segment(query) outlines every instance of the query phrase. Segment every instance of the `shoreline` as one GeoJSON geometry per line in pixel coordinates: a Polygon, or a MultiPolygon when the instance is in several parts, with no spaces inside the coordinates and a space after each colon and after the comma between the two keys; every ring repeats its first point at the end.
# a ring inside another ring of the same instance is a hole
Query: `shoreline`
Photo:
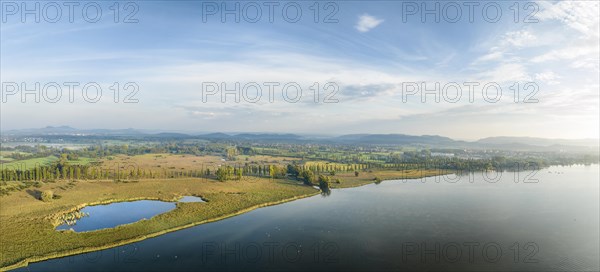
{"type": "MultiPolygon", "coordinates": [[[[315,192],[315,193],[302,195],[277,201],[267,202],[249,207],[229,214],[176,227],[167,229],[161,231],[148,234],[135,238],[108,244],[103,246],[95,247],[79,248],[79,249],[60,252],[43,256],[35,256],[27,258],[16,263],[5,267],[0,267],[0,271],[7,271],[27,266],[31,263],[39,262],[59,258],[82,254],[112,248],[137,242],[156,237],[161,235],[196,226],[203,224],[214,222],[226,219],[252,211],[260,208],[277,205],[301,199],[318,195],[320,191],[315,192]]],[[[124,201],[117,200],[108,202],[103,200],[102,204],[106,204],[124,201]]],[[[137,197],[137,199],[125,200],[126,201],[130,201],[143,200],[137,197]]],[[[80,204],[85,206],[90,204],[80,204]]]]}
{"type": "MultiPolygon", "coordinates": [[[[29,257],[8,266],[0,267],[0,271],[7,271],[27,266],[32,263],[82,254],[97,251],[108,249],[133,243],[156,237],[161,235],[204,224],[218,221],[226,219],[252,211],[260,208],[282,204],[293,201],[318,195],[323,191],[317,190],[316,192],[307,194],[300,195],[276,201],[266,202],[242,209],[228,214],[207,219],[200,221],[171,228],[148,234],[142,235],[132,239],[123,240],[100,246],[87,247],[47,254],[43,256],[35,256],[29,257]]],[[[129,201],[146,200],[176,201],[177,197],[170,199],[162,199],[159,197],[135,197],[126,199],[113,199],[80,204],[68,210],[55,214],[49,215],[47,219],[53,219],[61,214],[80,209],[87,206],[106,204],[129,201]]],[[[381,182],[385,181],[396,180],[417,179],[451,174],[451,172],[443,173],[430,173],[422,175],[418,177],[391,177],[381,179],[381,182]]],[[[375,180],[363,180],[365,181],[352,183],[344,185],[340,184],[333,184],[332,189],[342,189],[359,187],[375,183],[375,180]]],[[[134,224],[135,222],[128,224],[134,224]]]]}

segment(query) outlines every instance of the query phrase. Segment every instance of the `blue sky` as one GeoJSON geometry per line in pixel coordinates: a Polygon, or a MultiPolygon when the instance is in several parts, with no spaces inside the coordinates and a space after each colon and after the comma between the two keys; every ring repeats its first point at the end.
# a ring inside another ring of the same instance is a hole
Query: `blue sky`
{"type": "Polygon", "coordinates": [[[274,8],[273,22],[269,22],[266,2],[223,2],[231,9],[237,3],[248,8],[248,17],[241,17],[239,23],[229,14],[222,23],[220,11],[203,19],[203,12],[214,3],[221,9],[222,2],[180,1],[132,1],[138,9],[133,17],[138,23],[123,23],[124,18],[134,8],[124,9],[125,2],[120,2],[119,22],[114,23],[113,2],[98,2],[103,14],[98,22],[90,23],[81,14],[81,5],[75,8],[73,22],[69,22],[65,7],[58,23],[36,22],[31,14],[23,24],[19,11],[13,15],[5,4],[2,11],[0,67],[3,85],[2,121],[0,128],[4,130],[52,125],[68,125],[80,128],[131,128],[183,131],[213,131],[286,132],[318,134],[373,133],[437,134],[462,139],[472,139],[499,135],[559,138],[597,138],[599,133],[599,26],[598,1],[535,2],[495,2],[488,14],[495,16],[493,8],[498,6],[502,13],[497,22],[482,16],[484,1],[474,7],[473,22],[469,22],[468,7],[462,2],[455,2],[463,15],[452,23],[455,7],[449,2],[341,1],[319,2],[318,22],[314,21],[314,1],[295,2],[303,12],[296,23],[287,22],[281,13],[284,2],[274,8]],[[35,102],[32,94],[22,103],[20,94],[6,96],[7,84],[25,84],[31,90],[37,81],[42,85],[53,82],[99,83],[104,93],[97,103],[86,102],[76,87],[72,104],[67,97],[67,89],[63,87],[63,96],[57,103],[35,102]],[[202,100],[203,82],[223,83],[230,89],[253,81],[263,86],[263,97],[255,103],[242,100],[237,104],[231,95],[224,104],[218,96],[208,96],[207,102],[202,100]],[[435,100],[432,94],[423,103],[420,93],[407,95],[409,86],[424,86],[434,90],[436,82],[445,87],[454,81],[461,86],[463,96],[457,101],[435,100]],[[121,89],[126,82],[134,82],[140,87],[136,95],[137,103],[121,103],[128,90],[120,90],[120,103],[115,103],[110,87],[118,81],[121,89]],[[287,83],[297,83],[302,89],[302,99],[294,104],[283,99],[281,87],[287,83]],[[481,86],[493,83],[502,88],[502,97],[494,103],[484,100],[481,86]],[[336,103],[324,103],[324,85],[329,82],[339,87],[335,95],[336,103]],[[256,23],[244,21],[254,16],[248,3],[261,7],[262,15],[256,23]],[[422,8],[434,9],[437,2],[442,17],[437,23],[433,15],[423,15],[422,8]],[[264,82],[276,82],[273,102],[268,100],[264,82]],[[473,102],[469,100],[464,82],[476,82],[473,102]],[[314,102],[312,87],[316,81],[321,90],[318,104],[314,102]],[[537,103],[523,103],[523,98],[534,90],[537,103]],[[519,104],[514,102],[515,82],[520,88],[519,104]],[[414,15],[406,14],[410,5],[420,8],[414,15]],[[324,23],[325,17],[334,11],[330,23],[324,23]]]}

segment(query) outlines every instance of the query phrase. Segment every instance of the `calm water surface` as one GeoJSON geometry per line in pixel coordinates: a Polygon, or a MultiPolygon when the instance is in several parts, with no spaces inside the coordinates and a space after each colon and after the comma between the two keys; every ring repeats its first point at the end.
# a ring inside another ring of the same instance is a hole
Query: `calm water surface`
{"type": "Polygon", "coordinates": [[[521,271],[525,270],[546,271],[587,271],[599,269],[599,166],[552,167],[538,172],[501,173],[475,173],[470,176],[457,177],[453,175],[412,180],[388,181],[356,188],[332,190],[330,196],[316,196],[276,206],[259,209],[236,217],[175,232],[121,247],[31,264],[18,271],[142,271],[255,270],[268,271],[285,270],[392,271],[406,269],[471,271],[521,271]]]}
{"type": "MultiPolygon", "coordinates": [[[[102,205],[97,205],[84,207],[81,211],[87,215],[77,220],[75,225],[62,224],[55,229],[60,230],[67,230],[72,229],[77,232],[98,230],[135,222],[139,221],[143,219],[148,219],[156,215],[167,212],[176,208],[176,202],[169,202],[153,200],[142,200],[138,201],[119,202],[102,205]]],[[[177,202],[204,202],[201,197],[191,196],[184,196],[177,202]]]]}

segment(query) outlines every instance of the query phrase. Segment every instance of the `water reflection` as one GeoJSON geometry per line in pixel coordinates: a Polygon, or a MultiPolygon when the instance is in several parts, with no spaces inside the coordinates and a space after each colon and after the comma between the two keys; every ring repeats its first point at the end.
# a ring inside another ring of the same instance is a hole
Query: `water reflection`
{"type": "Polygon", "coordinates": [[[321,191],[321,195],[324,197],[330,196],[331,195],[330,184],[330,179],[328,176],[320,175],[319,178],[319,188],[321,191]]]}

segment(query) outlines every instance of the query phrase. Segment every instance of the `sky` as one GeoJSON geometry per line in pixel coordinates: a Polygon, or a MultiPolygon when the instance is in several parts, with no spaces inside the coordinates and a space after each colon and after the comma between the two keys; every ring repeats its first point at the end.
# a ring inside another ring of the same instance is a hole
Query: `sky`
{"type": "Polygon", "coordinates": [[[599,6],[597,1],[480,2],[320,1],[271,2],[267,1],[99,1],[67,6],[68,2],[2,1],[0,71],[2,94],[0,130],[66,125],[78,128],[128,128],[191,132],[264,132],[333,135],[356,133],[399,133],[417,135],[441,135],[459,139],[475,139],[493,136],[523,136],[553,138],[599,138],[600,81],[599,6]]]}

